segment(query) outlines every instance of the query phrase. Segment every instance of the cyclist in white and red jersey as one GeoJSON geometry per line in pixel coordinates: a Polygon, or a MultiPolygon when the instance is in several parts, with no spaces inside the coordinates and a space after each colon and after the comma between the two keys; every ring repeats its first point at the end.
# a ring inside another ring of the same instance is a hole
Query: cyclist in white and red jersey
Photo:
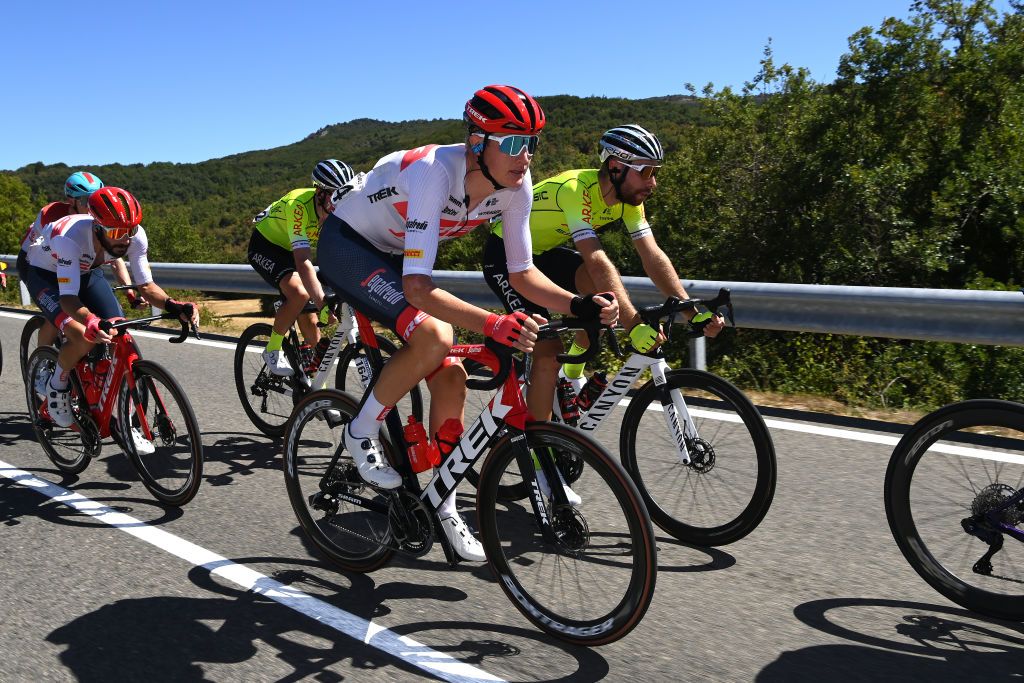
{"type": "MultiPolygon", "coordinates": [[[[27,266],[27,251],[29,246],[42,238],[43,231],[48,225],[61,218],[73,214],[88,213],[88,197],[96,190],[105,186],[99,177],[87,171],[79,171],[70,175],[66,180],[64,186],[65,201],[52,202],[42,208],[22,239],[16,265],[19,278],[24,279],[24,270],[27,266]]],[[[59,331],[48,322],[38,331],[38,346],[52,345],[55,341],[59,331]]],[[[121,259],[115,259],[110,265],[117,280],[123,284],[131,284],[126,267],[121,259]]],[[[145,302],[129,289],[125,294],[133,306],[138,302],[145,302]]]]}
{"type": "MultiPolygon", "coordinates": [[[[97,268],[117,258],[127,257],[131,265],[131,274],[142,297],[151,304],[172,313],[178,313],[186,320],[183,310],[184,303],[173,300],[153,281],[147,256],[148,240],[141,226],[142,210],[137,200],[124,189],[113,187],[104,187],[92,193],[88,203],[89,214],[72,214],[51,223],[29,249],[24,280],[34,300],[46,318],[62,331],[67,341],[62,345],[54,374],[50,379],[46,394],[50,418],[61,427],[70,427],[73,422],[70,406],[68,385],[70,372],[95,344],[109,342],[113,337],[101,329],[101,321],[122,319],[123,312],[110,286],[97,268]]],[[[198,307],[193,305],[190,323],[198,325],[198,307]]]]}
{"type": "MultiPolygon", "coordinates": [[[[453,341],[453,325],[477,332],[522,351],[531,352],[542,317],[519,312],[500,316],[470,304],[437,287],[431,277],[439,243],[462,236],[498,215],[504,219],[507,267],[515,287],[554,311],[613,322],[619,313],[616,302],[597,296],[578,297],[560,288],[533,267],[528,222],[532,200],[529,167],[546,119],[540,105],[521,89],[497,84],[478,90],[465,106],[464,117],[470,127],[465,144],[424,146],[384,156],[368,174],[357,176],[321,230],[319,249],[320,277],[344,299],[367,316],[392,328],[407,344],[388,361],[372,390],[365,393],[358,415],[346,426],[343,441],[365,481],[389,490],[401,486],[402,478],[384,459],[378,439],[381,422],[396,402],[425,377],[431,392],[431,434],[446,418],[463,418],[466,374],[460,364],[445,362],[453,341]]],[[[484,561],[483,549],[455,510],[454,492],[437,510],[447,537],[462,559],[484,561]]]]}

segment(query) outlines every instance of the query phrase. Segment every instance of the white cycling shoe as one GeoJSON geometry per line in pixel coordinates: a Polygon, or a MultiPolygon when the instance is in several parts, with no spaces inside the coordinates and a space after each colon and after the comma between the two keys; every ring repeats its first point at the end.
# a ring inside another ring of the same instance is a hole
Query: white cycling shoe
{"type": "Polygon", "coordinates": [[[282,349],[274,351],[268,351],[264,350],[261,355],[268,369],[273,375],[285,377],[289,377],[293,375],[294,371],[282,349]]]}
{"type": "MultiPolygon", "coordinates": [[[[545,474],[543,470],[536,470],[535,475],[542,495],[546,498],[550,500],[552,495],[552,491],[545,474]]],[[[559,477],[569,504],[574,507],[581,505],[582,501],[581,497],[567,485],[559,471],[559,477]]]]}
{"type": "Polygon", "coordinates": [[[484,562],[486,558],[482,545],[471,532],[460,514],[456,513],[439,521],[450,543],[455,551],[463,560],[473,562],[484,562]]]}
{"type": "Polygon", "coordinates": [[[153,443],[145,438],[143,434],[139,428],[133,427],[131,430],[131,437],[137,454],[142,455],[149,455],[155,453],[155,447],[153,443]]]}
{"type": "Polygon", "coordinates": [[[380,446],[379,440],[375,438],[352,436],[349,424],[343,432],[343,446],[351,455],[363,480],[372,485],[385,489],[394,489],[400,487],[402,483],[402,476],[387,463],[380,446]]]}
{"type": "Polygon", "coordinates": [[[47,383],[45,397],[48,409],[48,413],[52,421],[61,428],[70,428],[74,422],[70,402],[70,389],[58,390],[47,383]]]}

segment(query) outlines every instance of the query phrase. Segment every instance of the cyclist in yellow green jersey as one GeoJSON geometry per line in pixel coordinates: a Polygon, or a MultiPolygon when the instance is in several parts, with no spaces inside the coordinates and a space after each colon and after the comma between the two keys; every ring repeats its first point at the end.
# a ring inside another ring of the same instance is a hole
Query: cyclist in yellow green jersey
{"type": "Polygon", "coordinates": [[[355,175],[350,166],[334,158],[318,162],[312,174],[314,188],[296,189],[272,204],[254,218],[255,227],[248,247],[248,261],[266,282],[280,291],[285,300],[276,313],[271,337],[262,356],[271,373],[281,376],[290,376],[295,372],[281,349],[284,338],[292,324],[297,321],[305,343],[299,350],[302,357],[312,359],[312,348],[319,340],[319,331],[316,324],[316,312],[323,308],[325,293],[311,261],[311,248],[318,241],[321,223],[333,210],[335,196],[355,175]]]}
{"type": "MultiPolygon", "coordinates": [[[[660,140],[639,125],[629,124],[607,130],[600,139],[601,168],[568,171],[534,184],[530,224],[535,266],[562,288],[580,294],[613,291],[620,307],[620,320],[629,332],[632,347],[644,354],[664,339],[662,333],[641,321],[623,286],[619,273],[601,246],[597,230],[621,219],[641,259],[645,273],[666,296],[689,298],[670,260],[656,242],[646,218],[643,203],[656,189],[656,176],[665,159],[660,140]],[[575,249],[563,246],[572,238],[575,249]]],[[[531,413],[537,420],[549,419],[559,367],[555,356],[562,350],[560,340],[538,341],[534,349],[530,390],[526,398],[531,413]]],[[[502,225],[496,221],[485,247],[483,271],[488,284],[509,311],[519,310],[548,317],[548,311],[526,299],[512,287],[504,267],[502,225]]],[[[567,365],[563,371],[579,391],[583,383],[583,365],[567,365]]],[[[725,324],[718,315],[709,317],[704,326],[705,335],[714,337],[725,324]]],[[[582,352],[583,337],[578,337],[572,353],[582,352]]]]}

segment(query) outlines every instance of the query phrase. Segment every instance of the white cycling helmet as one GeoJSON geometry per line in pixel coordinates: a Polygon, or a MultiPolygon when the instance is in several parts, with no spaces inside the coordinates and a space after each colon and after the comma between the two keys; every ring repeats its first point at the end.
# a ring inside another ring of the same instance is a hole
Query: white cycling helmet
{"type": "Polygon", "coordinates": [[[639,125],[633,124],[628,124],[610,129],[602,135],[599,143],[600,147],[600,158],[603,163],[610,156],[626,163],[633,163],[641,161],[653,161],[660,164],[664,161],[664,152],[660,142],[656,136],[639,125]]]}
{"type": "Polygon", "coordinates": [[[326,159],[318,163],[311,175],[314,186],[318,188],[333,190],[338,190],[345,186],[355,175],[353,169],[347,164],[341,161],[334,159],[326,159]]]}

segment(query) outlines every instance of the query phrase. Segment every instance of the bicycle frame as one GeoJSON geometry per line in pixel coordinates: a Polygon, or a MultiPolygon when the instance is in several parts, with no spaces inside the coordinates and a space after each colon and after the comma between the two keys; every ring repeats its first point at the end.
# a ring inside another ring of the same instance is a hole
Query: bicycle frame
{"type": "MultiPolygon", "coordinates": [[[[108,355],[110,347],[113,347],[109,365],[100,385],[100,379],[95,371],[97,361],[91,363],[88,355],[79,362],[75,370],[85,394],[84,398],[89,407],[91,416],[95,421],[101,437],[106,438],[111,436],[111,424],[119,392],[110,390],[114,387],[120,387],[123,380],[127,378],[128,388],[132,395],[133,402],[137,404],[141,401],[138,396],[134,374],[131,370],[132,366],[140,357],[136,351],[131,335],[126,331],[122,330],[103,352],[101,360],[108,355]]],[[[152,434],[146,420],[144,411],[137,411],[141,428],[146,439],[152,439],[152,434]]]]}
{"type": "MultiPolygon", "coordinates": [[[[679,461],[684,465],[690,464],[691,460],[686,442],[699,437],[688,408],[680,392],[676,390],[667,390],[666,370],[670,369],[660,349],[653,356],[634,352],[609,382],[587,411],[580,416],[577,428],[588,433],[594,433],[604,420],[616,407],[645,369],[650,368],[655,385],[660,388],[659,394],[662,404],[667,425],[674,438],[679,461]]],[[[557,391],[554,400],[554,414],[559,415],[557,391]]]]}
{"type": "MultiPolygon", "coordinates": [[[[529,413],[521,390],[519,377],[505,369],[501,358],[489,347],[493,342],[483,344],[454,345],[448,355],[464,358],[471,358],[490,368],[497,376],[503,372],[505,376],[496,393],[486,407],[464,432],[459,442],[442,461],[425,487],[421,487],[409,464],[401,419],[396,409],[392,409],[384,420],[389,434],[401,455],[400,462],[392,463],[403,478],[403,488],[415,494],[437,521],[439,507],[458,486],[474,463],[508,430],[517,451],[516,458],[523,476],[531,491],[531,500],[540,530],[546,541],[558,541],[548,518],[547,509],[536,478],[533,457],[526,442],[526,423],[529,413]]],[[[379,376],[383,361],[369,320],[356,310],[355,318],[374,370],[371,386],[379,376]]],[[[345,495],[346,501],[387,515],[386,504],[345,495]]],[[[551,457],[540,457],[541,465],[549,481],[557,481],[558,471],[551,457]]],[[[552,494],[556,505],[568,505],[563,488],[554,487],[552,494]]],[[[438,534],[450,562],[456,557],[444,534],[438,534]]],[[[327,472],[334,470],[342,450],[340,445],[327,472]]]]}

